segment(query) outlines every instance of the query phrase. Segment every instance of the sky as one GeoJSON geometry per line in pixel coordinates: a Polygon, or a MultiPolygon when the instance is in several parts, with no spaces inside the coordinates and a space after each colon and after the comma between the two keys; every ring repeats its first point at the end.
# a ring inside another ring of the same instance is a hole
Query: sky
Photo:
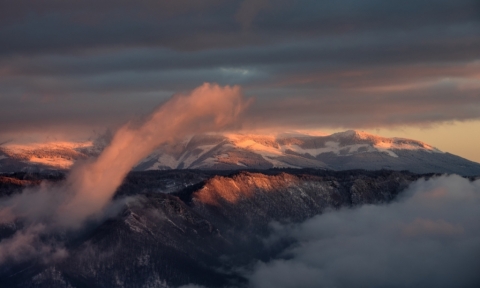
{"type": "Polygon", "coordinates": [[[187,93],[206,82],[240,87],[245,96],[255,100],[241,116],[239,127],[244,130],[265,129],[280,131],[298,129],[333,131],[356,129],[382,135],[412,138],[426,142],[438,148],[479,162],[480,128],[480,1],[476,0],[330,1],[308,0],[231,0],[122,1],[0,0],[0,142],[22,139],[61,139],[80,140],[100,134],[107,128],[119,127],[130,119],[149,113],[176,93],[187,93]]]}

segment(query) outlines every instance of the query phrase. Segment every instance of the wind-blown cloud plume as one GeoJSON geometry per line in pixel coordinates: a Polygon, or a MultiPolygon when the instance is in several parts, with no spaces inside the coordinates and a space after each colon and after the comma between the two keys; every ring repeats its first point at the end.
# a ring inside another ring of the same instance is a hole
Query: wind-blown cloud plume
{"type": "Polygon", "coordinates": [[[178,94],[162,105],[141,124],[132,122],[120,128],[115,134],[109,146],[104,149],[97,159],[92,159],[75,165],[63,183],[55,185],[43,185],[38,188],[32,188],[22,193],[0,201],[0,214],[2,218],[1,222],[10,222],[19,219],[27,223],[28,232],[20,231],[15,234],[12,239],[3,240],[0,244],[0,262],[8,257],[8,253],[13,254],[17,251],[25,251],[26,255],[31,250],[39,250],[32,247],[32,243],[36,241],[36,235],[58,229],[73,229],[81,227],[85,220],[99,215],[111,200],[116,190],[131,168],[160,144],[182,138],[190,134],[218,130],[234,123],[240,113],[250,102],[243,99],[239,86],[229,86],[221,87],[215,84],[207,83],[197,88],[187,95],[178,94]],[[29,228],[40,223],[46,226],[41,229],[33,230],[29,228]],[[6,245],[17,249],[4,249],[6,245]],[[36,231],[40,233],[31,233],[36,231]]]}
{"type": "Polygon", "coordinates": [[[478,287],[480,283],[478,271],[480,262],[480,180],[473,182],[455,175],[441,177],[427,181],[421,180],[413,184],[400,200],[391,204],[378,206],[368,205],[355,209],[346,209],[317,216],[297,226],[278,228],[276,235],[292,235],[297,240],[297,244],[284,253],[284,258],[265,263],[258,263],[250,277],[252,287],[275,287],[279,288],[294,287],[470,287],[478,287]]]}

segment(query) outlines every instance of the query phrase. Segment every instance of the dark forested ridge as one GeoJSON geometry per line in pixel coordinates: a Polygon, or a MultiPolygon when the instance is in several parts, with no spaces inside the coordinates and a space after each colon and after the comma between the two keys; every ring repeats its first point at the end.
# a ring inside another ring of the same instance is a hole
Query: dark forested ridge
{"type": "MultiPolygon", "coordinates": [[[[234,267],[247,267],[259,259],[268,259],[277,255],[279,251],[292,244],[288,238],[271,245],[263,241],[270,235],[272,222],[296,223],[322,213],[326,209],[335,209],[365,204],[377,204],[391,201],[414,181],[422,177],[431,177],[435,174],[419,175],[404,171],[372,171],[356,170],[335,172],[327,170],[305,169],[273,169],[264,171],[227,171],[217,172],[186,170],[135,172],[129,174],[115,196],[118,200],[128,196],[118,214],[100,223],[90,223],[80,232],[55,238],[68,250],[68,255],[59,260],[47,262],[36,259],[20,262],[5,262],[0,267],[0,283],[5,287],[173,287],[193,283],[208,287],[243,286],[246,280],[234,267]]],[[[20,193],[23,187],[38,185],[41,180],[60,181],[64,176],[60,174],[50,175],[18,173],[0,176],[1,195],[5,197],[14,193],[20,193]]],[[[0,236],[4,240],[11,236],[23,223],[5,223],[0,226],[0,236]]]]}

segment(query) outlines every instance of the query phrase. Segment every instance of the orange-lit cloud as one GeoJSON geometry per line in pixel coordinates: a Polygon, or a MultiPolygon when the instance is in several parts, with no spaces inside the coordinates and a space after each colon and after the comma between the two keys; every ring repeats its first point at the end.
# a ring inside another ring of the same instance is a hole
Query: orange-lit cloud
{"type": "Polygon", "coordinates": [[[163,105],[142,124],[138,127],[132,123],[119,129],[114,136],[111,143],[95,161],[80,164],[74,167],[67,180],[67,185],[73,189],[73,198],[66,203],[60,208],[63,224],[69,225],[94,214],[101,210],[109,201],[127,173],[141,160],[147,156],[159,145],[166,142],[181,139],[189,134],[216,131],[234,123],[239,114],[243,111],[248,103],[243,100],[238,86],[234,87],[223,87],[213,84],[204,84],[187,95],[177,95],[163,105]]]}
{"type": "MultiPolygon", "coordinates": [[[[174,96],[150,115],[142,123],[130,123],[120,128],[115,134],[111,142],[97,158],[78,163],[74,166],[64,182],[53,185],[43,185],[38,188],[31,188],[22,193],[0,201],[0,215],[23,219],[30,223],[45,223],[46,227],[42,231],[48,232],[59,227],[66,229],[74,229],[80,227],[86,219],[96,216],[105,208],[112,198],[116,190],[132,167],[149,154],[159,145],[166,142],[181,139],[190,134],[221,130],[234,123],[241,112],[245,109],[249,102],[243,98],[239,86],[229,87],[222,87],[218,85],[206,83],[185,95],[179,94],[174,96]]],[[[29,249],[32,243],[24,244],[19,244],[12,240],[5,240],[0,243],[0,251],[4,254],[10,250],[1,245],[18,245],[29,249]]],[[[36,240],[34,236],[26,238],[22,236],[23,231],[12,239],[27,239],[36,240]]],[[[3,260],[8,257],[3,254],[3,260]]]]}

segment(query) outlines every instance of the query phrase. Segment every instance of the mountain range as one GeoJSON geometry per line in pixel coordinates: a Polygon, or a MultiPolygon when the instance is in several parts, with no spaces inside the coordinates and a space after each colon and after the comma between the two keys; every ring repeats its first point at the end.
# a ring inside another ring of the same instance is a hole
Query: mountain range
{"type": "MultiPolygon", "coordinates": [[[[266,241],[272,232],[271,222],[299,223],[328,209],[390,202],[411,183],[419,178],[433,176],[393,171],[335,171],[311,169],[274,169],[261,172],[234,172],[228,175],[220,175],[210,172],[180,170],[131,172],[117,192],[115,199],[126,199],[115,216],[97,223],[93,223],[77,233],[60,233],[54,237],[43,237],[40,241],[66,248],[67,254],[55,261],[43,261],[41,257],[19,261],[7,261],[0,264],[0,287],[67,287],[71,288],[96,287],[140,287],[144,288],[177,287],[191,283],[205,287],[249,287],[243,271],[258,260],[267,260],[280,255],[281,251],[294,243],[288,237],[271,243],[266,241]],[[165,193],[164,187],[173,188],[174,193],[165,193]]],[[[26,173],[17,173],[0,177],[0,197],[21,192],[26,187],[39,185],[41,180],[61,181],[62,176],[26,173]]],[[[0,241],[7,241],[14,235],[20,233],[24,224],[19,220],[10,222],[0,222],[0,241]]]]}
{"type": "MultiPolygon", "coordinates": [[[[209,134],[195,135],[181,141],[162,145],[134,167],[135,171],[182,169],[221,170],[228,170],[284,168],[313,168],[337,170],[362,169],[371,170],[387,169],[396,170],[407,170],[417,173],[454,173],[462,175],[480,175],[480,164],[438,149],[420,141],[402,138],[388,138],[352,130],[324,136],[315,136],[297,133],[286,133],[273,136],[266,135],[232,134],[209,134]]],[[[25,171],[32,171],[48,169],[61,170],[68,169],[75,161],[98,155],[107,142],[90,142],[76,143],[61,142],[30,145],[0,145],[0,172],[25,171]]]]}

